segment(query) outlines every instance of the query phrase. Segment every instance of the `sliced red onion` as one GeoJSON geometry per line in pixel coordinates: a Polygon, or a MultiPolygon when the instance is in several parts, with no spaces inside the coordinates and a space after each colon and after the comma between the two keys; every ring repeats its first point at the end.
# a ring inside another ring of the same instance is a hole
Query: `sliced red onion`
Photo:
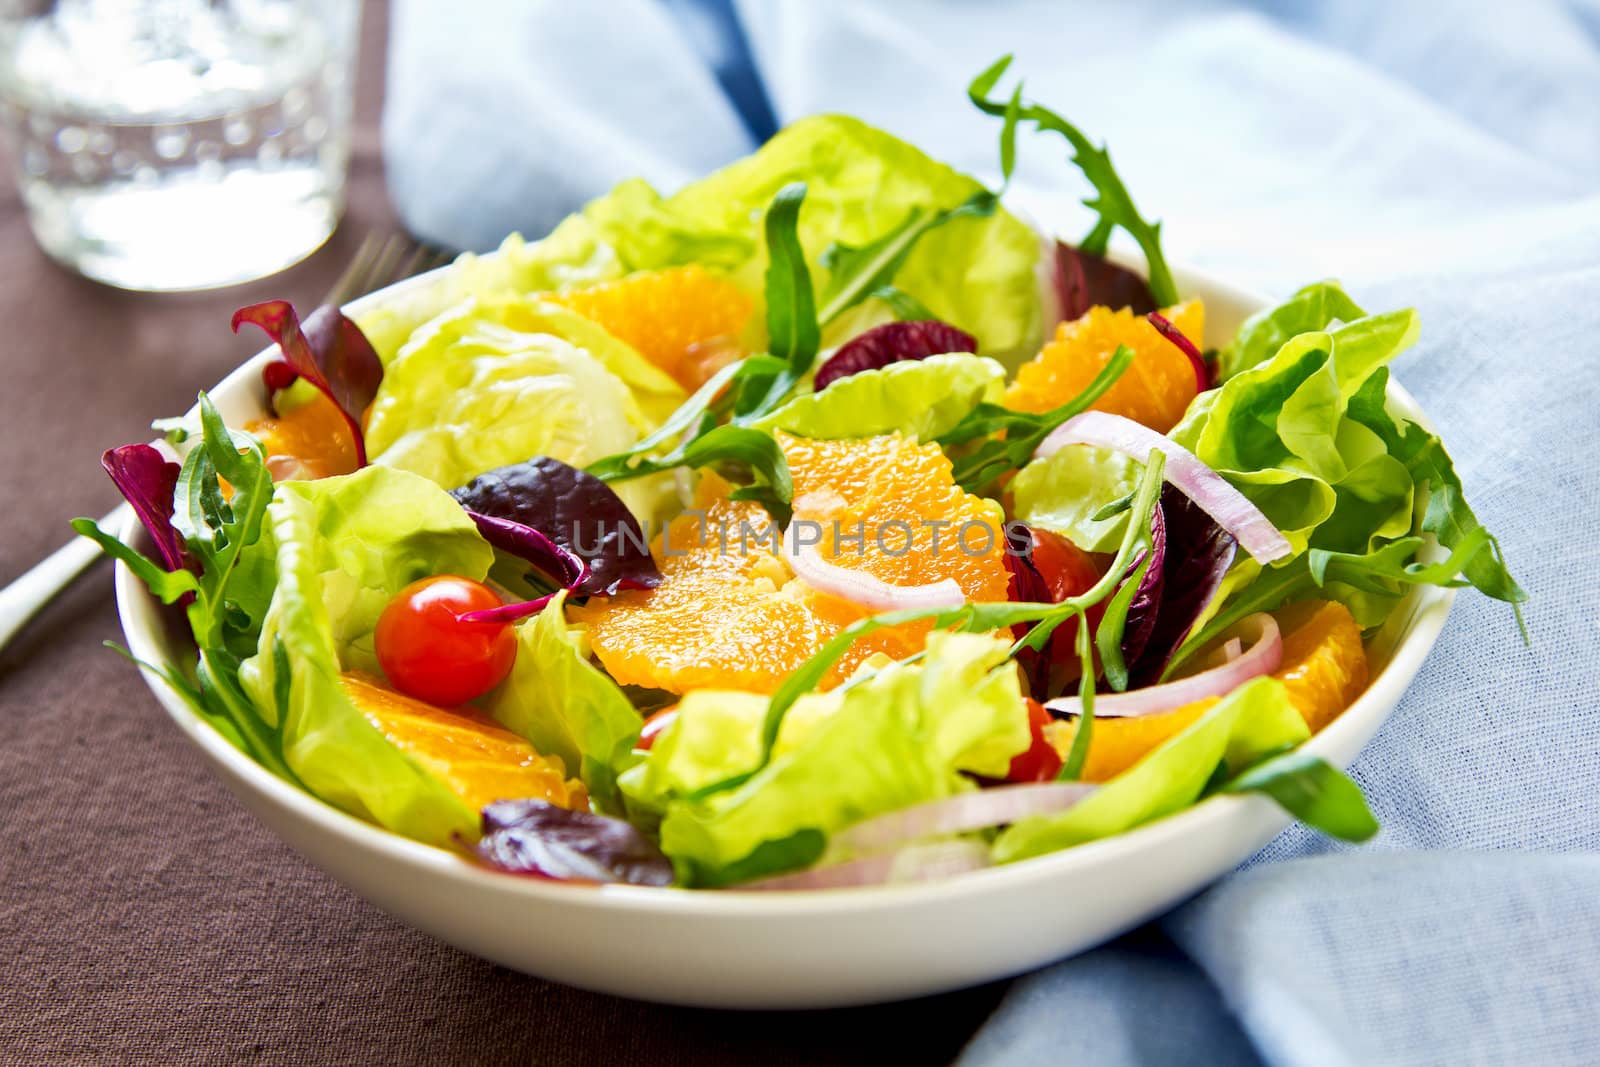
{"type": "Polygon", "coordinates": [[[796,575],[819,590],[879,611],[911,609],[960,607],[967,599],[954,579],[947,578],[928,584],[909,586],[893,585],[865,572],[837,565],[822,558],[815,546],[801,543],[794,523],[783,534],[784,553],[796,575]]]}
{"type": "Polygon", "coordinates": [[[1049,783],[1009,785],[965,793],[877,816],[849,827],[831,838],[830,847],[847,853],[878,852],[928,837],[967,832],[1011,823],[1029,816],[1059,811],[1070,807],[1094,791],[1096,786],[1078,782],[1053,782],[1049,783]]]}
{"type": "Polygon", "coordinates": [[[1033,457],[1046,459],[1067,445],[1086,444],[1114,451],[1141,462],[1147,461],[1152,452],[1159,450],[1167,457],[1164,477],[1231,534],[1250,555],[1264,565],[1291,554],[1293,550],[1286,538],[1252,502],[1193,454],[1169,438],[1126,417],[1090,410],[1068,420],[1042,440],[1033,457]]]}
{"type": "Polygon", "coordinates": [[[898,851],[878,854],[843,863],[809,869],[762,880],[735,887],[742,890],[781,891],[856,887],[894,883],[932,881],[988,866],[990,862],[988,847],[975,841],[941,841],[909,846],[898,851]]]}
{"type": "MultiPolygon", "coordinates": [[[[1271,673],[1280,666],[1282,659],[1282,640],[1276,620],[1269,614],[1257,613],[1244,618],[1238,625],[1253,641],[1248,651],[1218,667],[1167,683],[1118,693],[1096,694],[1092,702],[1095,718],[1134,717],[1157,714],[1209,697],[1223,697],[1254,678],[1271,673]]],[[[1082,707],[1077,695],[1060,697],[1046,702],[1045,707],[1054,712],[1075,716],[1081,714],[1082,707]]]]}
{"type": "Polygon", "coordinates": [[[1227,663],[1239,659],[1243,652],[1242,640],[1236,636],[1227,640],[1220,650],[1222,662],[1227,663]]]}

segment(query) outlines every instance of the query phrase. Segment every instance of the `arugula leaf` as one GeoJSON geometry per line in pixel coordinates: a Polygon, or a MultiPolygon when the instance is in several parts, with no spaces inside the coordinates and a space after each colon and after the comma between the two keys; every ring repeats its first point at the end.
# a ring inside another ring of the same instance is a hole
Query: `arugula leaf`
{"type": "Polygon", "coordinates": [[[238,684],[239,658],[231,649],[250,644],[249,635],[266,611],[260,597],[269,594],[244,562],[246,553],[261,540],[263,519],[274,490],[261,446],[252,435],[230,431],[207,395],[199,395],[201,435],[186,458],[174,488],[173,526],[183,534],[187,554],[197,565],[195,570],[166,570],[85,519],[74,520],[73,529],[97,541],[111,555],[126,564],[157,597],[170,604],[187,599],[185,613],[200,653],[192,682],[173,671],[156,670],[209,721],[227,724],[224,735],[269,769],[292,781],[294,776],[283,759],[278,731],[263,720],[238,684]],[[232,488],[231,498],[223,499],[219,481],[225,478],[232,488]]]}
{"type": "Polygon", "coordinates": [[[780,526],[787,526],[791,516],[793,485],[785,457],[775,438],[759,430],[730,424],[713,427],[660,458],[642,458],[619,473],[600,473],[601,480],[614,481],[651,474],[681,466],[700,467],[715,465],[726,477],[743,484],[730,495],[731,499],[757,501],[780,526]]]}
{"type": "Polygon", "coordinates": [[[1296,750],[1291,750],[1258,763],[1224,785],[1219,792],[1235,794],[1254,792],[1264,793],[1302,822],[1336,838],[1352,842],[1365,841],[1378,833],[1379,824],[1371,812],[1358,785],[1341,771],[1319,758],[1296,750]]]}
{"type": "Polygon", "coordinates": [[[972,450],[954,455],[953,479],[969,492],[978,495],[1005,472],[1025,466],[1046,436],[1068,419],[1086,410],[1109,389],[1132,362],[1134,352],[1125,345],[1120,346],[1087,387],[1076,397],[1051,411],[1037,414],[1016,411],[993,403],[980,404],[959,423],[936,440],[948,451],[979,438],[990,438],[972,450]],[[1004,434],[999,438],[991,438],[996,433],[1004,434]]]}
{"type": "Polygon", "coordinates": [[[1179,294],[1160,247],[1160,224],[1148,222],[1141,216],[1116,171],[1104,146],[1097,148],[1081,131],[1062,117],[1036,103],[1021,104],[1020,85],[1009,101],[992,100],[989,95],[1011,64],[1012,56],[1006,55],[978,75],[968,87],[968,97],[985,114],[1002,118],[1002,170],[1006,170],[1007,157],[1014,159],[1014,150],[1007,147],[1008,139],[1014,140],[1016,123],[1030,120],[1038,131],[1056,132],[1067,141],[1073,152],[1072,160],[1097,192],[1082,202],[1100,216],[1100,220],[1081,245],[1093,254],[1102,255],[1112,226],[1120,226],[1134,238],[1146,257],[1150,293],[1161,307],[1178,303],[1179,294]]]}
{"type": "Polygon", "coordinates": [[[937,318],[928,308],[914,297],[893,285],[886,285],[875,290],[868,295],[885,303],[898,321],[929,321],[937,318]]]}
{"type": "Polygon", "coordinates": [[[913,209],[903,222],[880,237],[862,246],[850,246],[835,242],[822,254],[821,263],[831,274],[819,317],[825,327],[844,312],[890,284],[920,239],[928,232],[960,217],[989,217],[998,208],[998,195],[987,190],[980,190],[955,207],[935,212],[913,209]]]}
{"type": "Polygon", "coordinates": [[[1080,779],[1088,757],[1092,736],[1094,720],[1095,671],[1086,612],[1077,612],[1076,648],[1080,661],[1079,697],[1081,708],[1071,747],[1057,774],[1057,781],[1075,781],[1080,779]]]}

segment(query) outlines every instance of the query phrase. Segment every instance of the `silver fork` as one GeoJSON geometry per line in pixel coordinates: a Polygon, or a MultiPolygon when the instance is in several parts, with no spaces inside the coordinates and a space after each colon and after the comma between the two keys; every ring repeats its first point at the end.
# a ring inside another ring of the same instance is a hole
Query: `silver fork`
{"type": "MultiPolygon", "coordinates": [[[[400,235],[379,236],[369,233],[321,303],[342,306],[357,297],[448,263],[451,255],[400,235]]],[[[43,608],[82,574],[102,555],[99,546],[79,535],[0,590],[0,650],[43,608]]],[[[121,528],[131,515],[131,508],[125,502],[98,520],[101,528],[112,532],[121,528]]]]}

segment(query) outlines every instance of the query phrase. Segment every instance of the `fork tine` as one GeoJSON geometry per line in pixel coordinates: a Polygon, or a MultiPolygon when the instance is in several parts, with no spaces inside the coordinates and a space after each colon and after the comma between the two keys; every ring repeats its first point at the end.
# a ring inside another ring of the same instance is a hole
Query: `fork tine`
{"type": "Polygon", "coordinates": [[[449,263],[455,257],[452,253],[413,239],[403,234],[392,234],[382,238],[370,233],[362,241],[356,253],[323,302],[339,307],[358,297],[449,263]]]}
{"type": "Polygon", "coordinates": [[[362,240],[355,254],[329,290],[322,303],[337,307],[347,303],[363,290],[362,286],[381,244],[380,239],[374,234],[368,234],[362,240]]]}

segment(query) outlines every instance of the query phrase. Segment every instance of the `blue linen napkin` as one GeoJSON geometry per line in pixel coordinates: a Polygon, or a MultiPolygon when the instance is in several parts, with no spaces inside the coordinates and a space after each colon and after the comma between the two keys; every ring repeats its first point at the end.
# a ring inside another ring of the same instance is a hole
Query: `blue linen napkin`
{"type": "MultiPolygon", "coordinates": [[[[1394,368],[1438,424],[1475,506],[1528,590],[1532,648],[1523,647],[1508,608],[1465,591],[1420,678],[1352,770],[1385,826],[1376,841],[1353,849],[1295,827],[1232,876],[1132,937],[1021,979],[964,1054],[963,1063],[1584,1064],[1600,1062],[1600,482],[1600,5],[1592,1],[1410,6],[1363,0],[1324,5],[1142,2],[1079,8],[1033,0],[975,5],[948,0],[742,0],[733,30],[725,2],[505,8],[498,20],[397,0],[385,145],[397,204],[419,233],[463,247],[490,247],[510,228],[534,234],[624,174],[640,173],[667,189],[747,150],[765,102],[780,121],[825,109],[854,112],[983,177],[994,178],[995,129],[961,102],[965,81],[996,56],[1011,51],[1030,91],[1106,142],[1141,206],[1162,216],[1168,254],[1281,297],[1307,281],[1336,274],[1367,308],[1418,307],[1423,338],[1394,368]],[[724,88],[747,40],[766,100],[724,88]]],[[[1089,225],[1059,145],[1032,138],[1023,145],[1016,196],[1034,216],[1071,234],[1089,225]]]]}

